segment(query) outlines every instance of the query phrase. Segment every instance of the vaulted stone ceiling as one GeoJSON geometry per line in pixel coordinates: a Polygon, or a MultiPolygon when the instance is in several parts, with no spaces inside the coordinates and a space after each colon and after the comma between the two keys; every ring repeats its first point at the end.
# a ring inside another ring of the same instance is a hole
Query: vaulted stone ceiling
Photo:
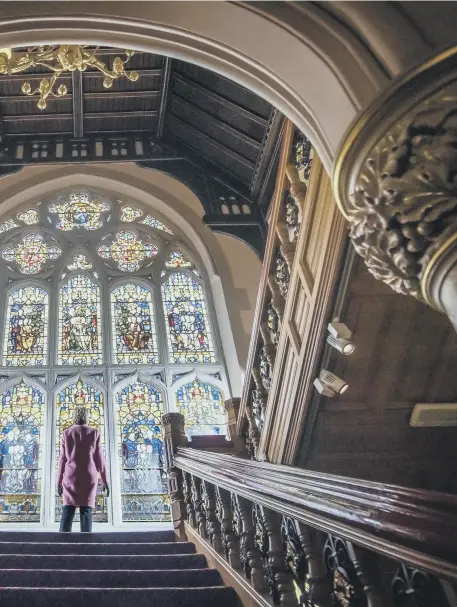
{"type": "MultiPolygon", "coordinates": [[[[50,72],[44,67],[34,67],[22,73],[0,76],[0,134],[4,151],[0,153],[0,166],[3,174],[8,174],[27,164],[44,164],[68,162],[133,161],[152,169],[158,169],[173,175],[188,185],[200,197],[205,209],[205,220],[213,229],[234,235],[245,240],[261,255],[265,233],[265,215],[273,189],[282,116],[263,99],[232,81],[200,67],[167,57],[144,53],[135,53],[128,63],[128,69],[140,73],[136,83],[120,77],[109,89],[103,87],[104,74],[95,69],[62,73],[58,82],[66,85],[69,94],[59,98],[50,98],[44,111],[37,108],[37,96],[26,96],[22,91],[23,82],[29,81],[33,90],[50,72]]],[[[123,54],[122,50],[101,48],[99,58],[110,67],[115,56],[123,54]]]]}

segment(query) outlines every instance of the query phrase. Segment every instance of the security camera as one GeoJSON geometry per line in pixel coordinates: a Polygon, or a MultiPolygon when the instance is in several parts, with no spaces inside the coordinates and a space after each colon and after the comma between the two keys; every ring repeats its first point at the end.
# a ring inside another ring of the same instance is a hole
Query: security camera
{"type": "Polygon", "coordinates": [[[339,322],[339,318],[335,318],[328,326],[328,330],[329,334],[327,338],[327,343],[340,352],[345,355],[349,355],[353,353],[355,349],[355,345],[351,340],[352,333],[344,323],[339,322]]]}
{"type": "Polygon", "coordinates": [[[348,389],[349,385],[343,380],[337,376],[326,369],[321,369],[320,376],[313,382],[318,391],[325,396],[329,396],[331,397],[337,394],[342,394],[348,389]]]}

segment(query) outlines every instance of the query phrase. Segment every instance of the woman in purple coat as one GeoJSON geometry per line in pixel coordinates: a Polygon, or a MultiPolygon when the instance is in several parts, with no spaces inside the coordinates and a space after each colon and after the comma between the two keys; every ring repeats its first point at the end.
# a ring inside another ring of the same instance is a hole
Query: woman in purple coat
{"type": "Polygon", "coordinates": [[[92,532],[92,510],[95,506],[95,501],[98,483],[99,473],[103,484],[103,489],[107,497],[109,497],[109,488],[106,475],[106,466],[101,444],[99,431],[87,425],[88,411],[83,407],[76,407],[73,416],[74,425],[63,432],[57,478],[58,494],[63,497],[63,508],[60,532],[71,532],[72,524],[77,506],[80,508],[80,522],[81,532],[92,532]]]}

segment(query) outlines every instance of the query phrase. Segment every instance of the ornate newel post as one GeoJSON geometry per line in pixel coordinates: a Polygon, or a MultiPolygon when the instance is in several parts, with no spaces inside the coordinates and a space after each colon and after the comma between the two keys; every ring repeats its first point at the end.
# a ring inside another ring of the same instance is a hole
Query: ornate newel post
{"type": "Polygon", "coordinates": [[[188,446],[188,440],[184,432],[184,416],[179,413],[168,413],[162,416],[162,421],[164,433],[165,461],[165,466],[168,476],[168,490],[170,497],[170,506],[173,525],[176,536],[179,541],[187,541],[184,524],[187,518],[186,507],[183,491],[183,479],[181,470],[174,466],[173,457],[179,447],[184,447],[188,446]]]}
{"type": "Polygon", "coordinates": [[[407,74],[394,84],[362,114],[352,126],[339,152],[334,173],[334,184],[338,204],[350,223],[350,236],[357,252],[363,257],[370,272],[400,293],[413,296],[446,313],[457,331],[457,49],[451,49],[407,74]]]}
{"type": "Polygon", "coordinates": [[[238,416],[240,405],[240,398],[232,398],[224,401],[224,405],[227,416],[227,422],[230,440],[233,442],[235,454],[241,457],[248,457],[248,455],[243,439],[237,435],[236,429],[238,416]]]}

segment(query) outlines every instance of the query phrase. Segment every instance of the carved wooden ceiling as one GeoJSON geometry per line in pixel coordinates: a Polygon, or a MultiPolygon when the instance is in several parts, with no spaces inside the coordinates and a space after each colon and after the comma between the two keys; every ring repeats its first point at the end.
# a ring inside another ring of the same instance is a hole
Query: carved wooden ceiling
{"type": "MultiPolygon", "coordinates": [[[[188,185],[200,198],[205,208],[205,220],[213,229],[235,235],[245,240],[261,255],[265,233],[265,214],[273,189],[282,117],[268,102],[230,80],[195,65],[153,54],[135,53],[127,67],[140,73],[137,83],[120,77],[109,90],[103,87],[103,74],[94,69],[64,73],[58,80],[68,88],[67,96],[49,100],[44,111],[37,108],[37,98],[25,96],[21,88],[26,79],[34,89],[49,71],[42,67],[31,68],[27,72],[0,77],[0,133],[3,149],[0,153],[0,167],[3,174],[11,173],[26,164],[104,161],[133,161],[147,167],[170,173],[188,185]]],[[[99,56],[109,67],[121,50],[103,49],[99,56]]]]}

